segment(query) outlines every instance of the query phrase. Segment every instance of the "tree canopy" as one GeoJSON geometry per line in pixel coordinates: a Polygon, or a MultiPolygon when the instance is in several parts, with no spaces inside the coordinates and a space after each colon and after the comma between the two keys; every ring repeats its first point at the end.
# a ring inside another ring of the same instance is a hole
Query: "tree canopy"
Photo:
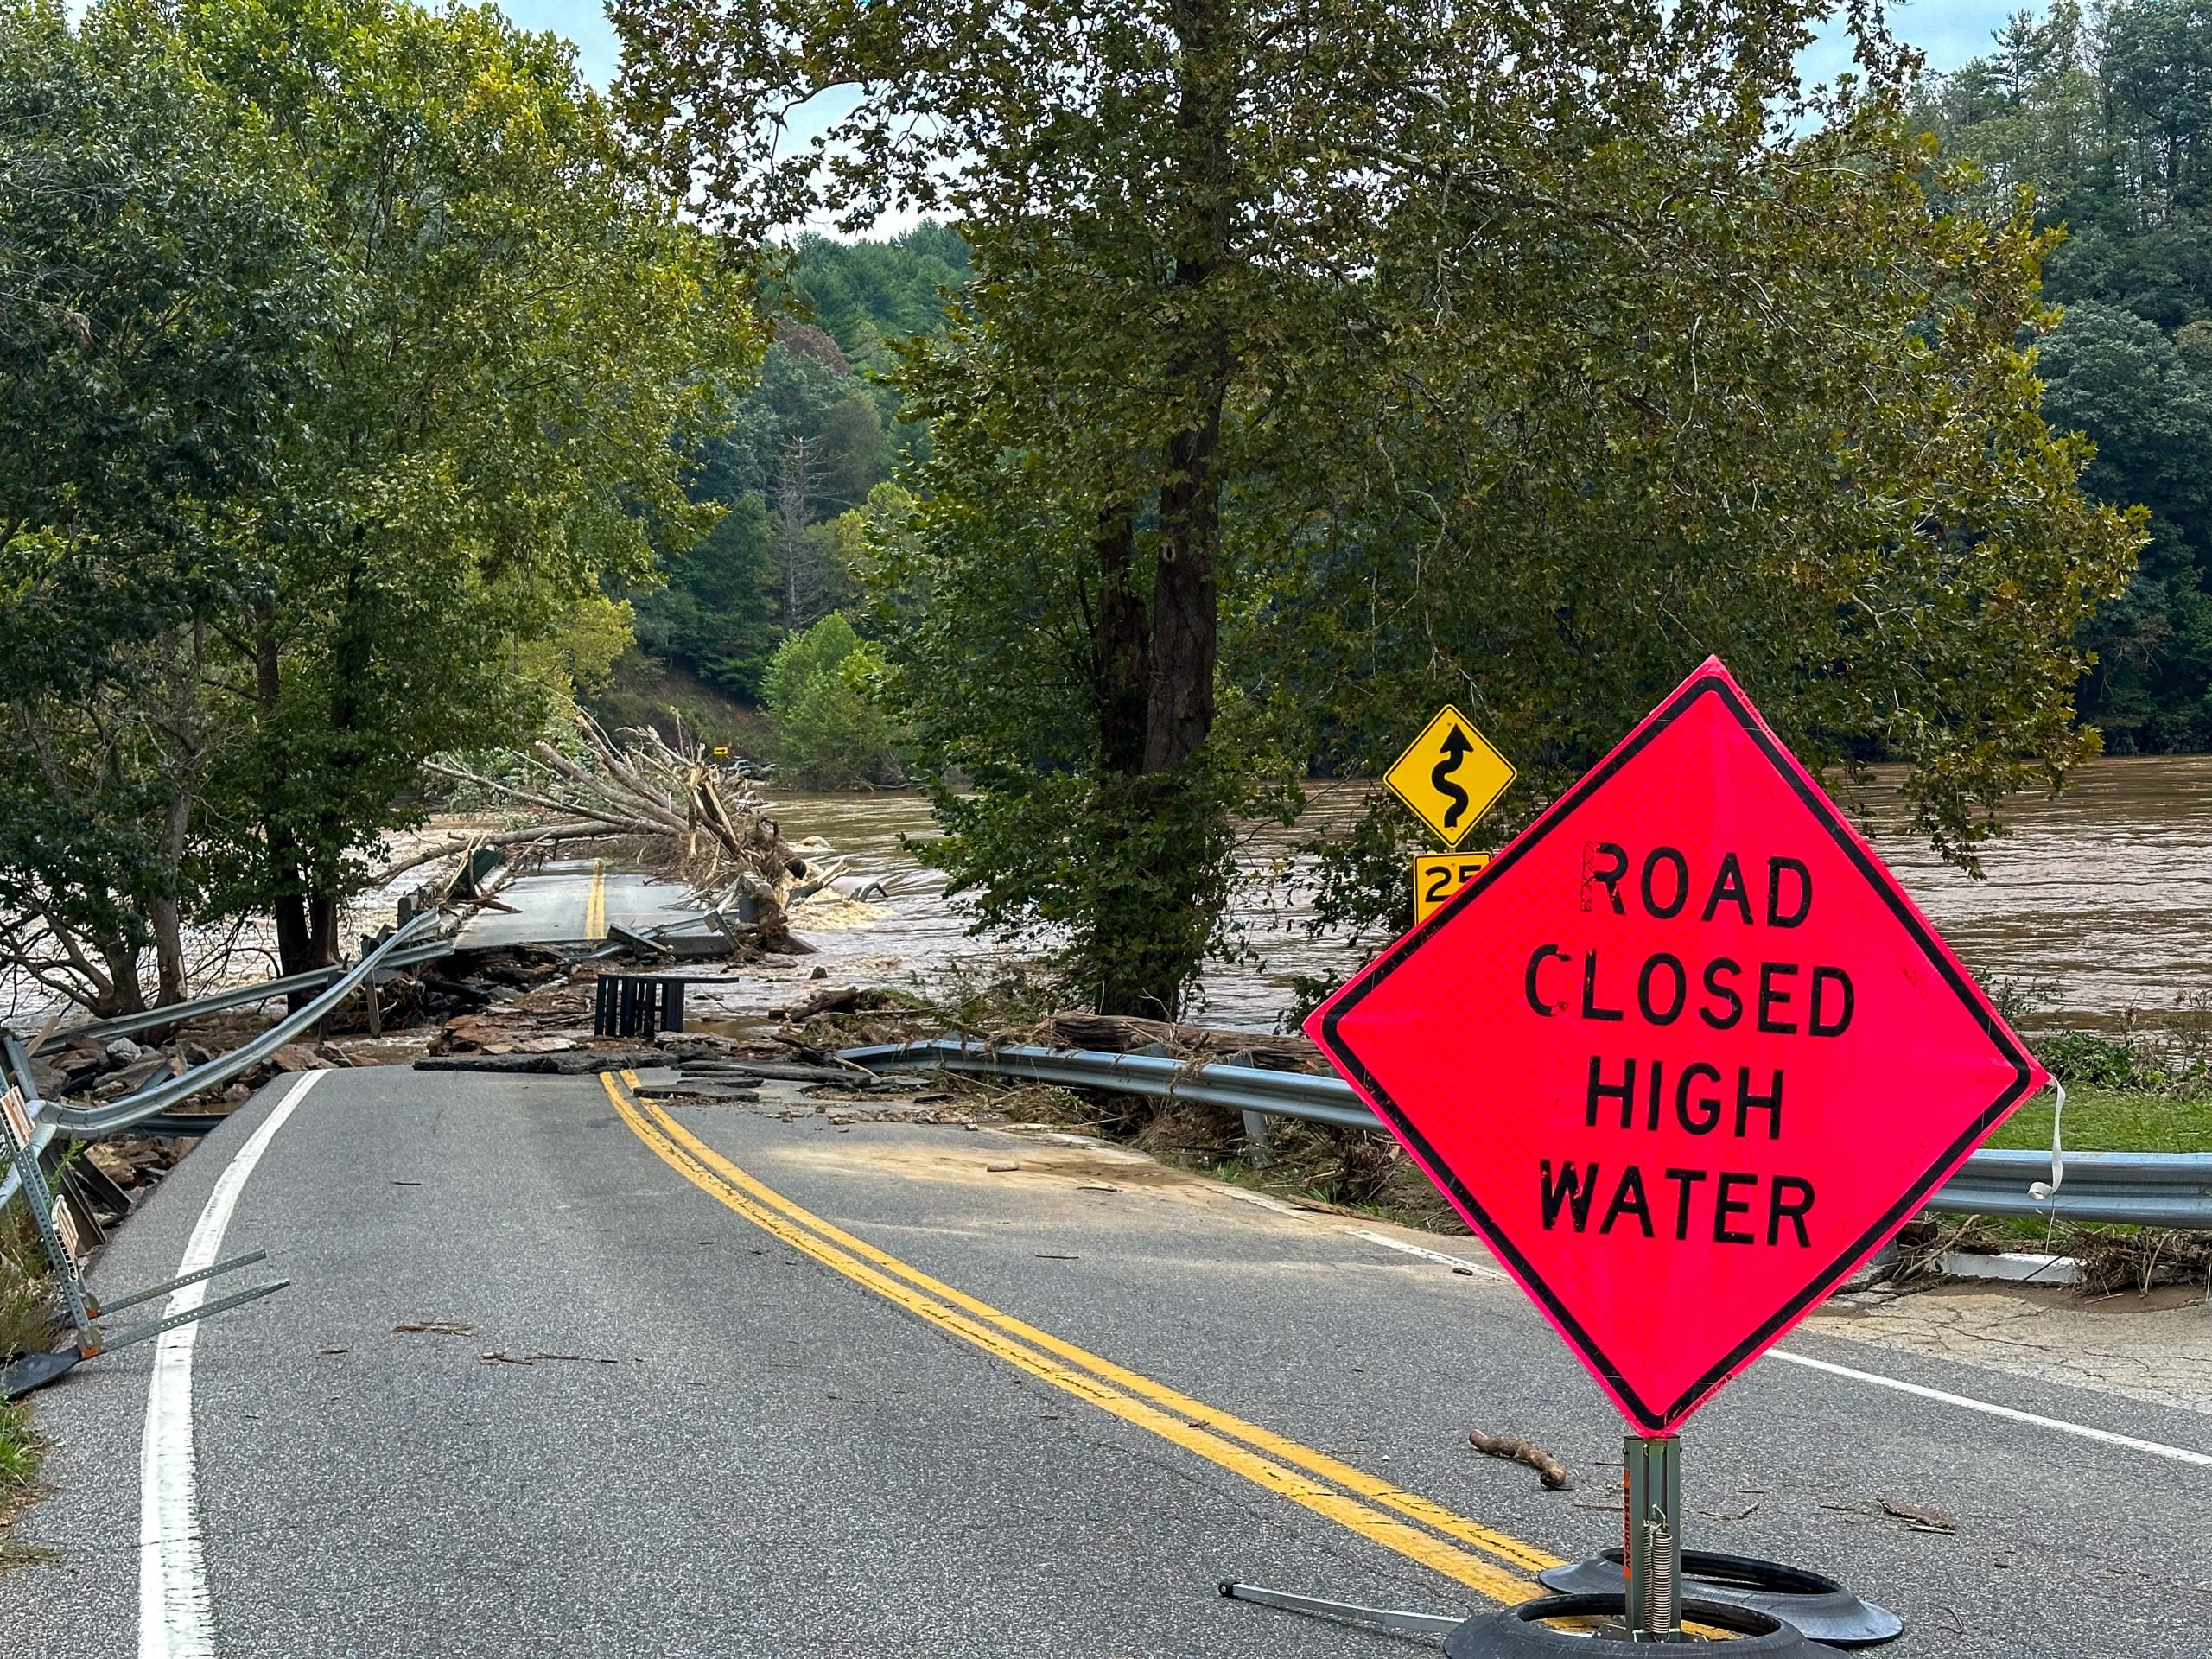
{"type": "Polygon", "coordinates": [[[69,834],[10,849],[11,879],[33,895],[62,882],[112,896],[114,917],[45,915],[56,982],[101,1006],[134,1002],[138,930],[164,927],[162,992],[175,994],[175,915],[274,914],[287,970],[335,959],[339,901],[362,880],[361,855],[409,814],[425,757],[529,732],[556,676],[626,626],[602,587],[648,576],[658,553],[688,546],[718,515],[688,495],[685,454],[717,432],[759,353],[753,267],[688,224],[652,184],[559,41],[520,31],[490,7],[435,12],[397,0],[194,0],[174,10],[106,0],[74,29],[51,6],[11,0],[0,11],[11,160],[29,186],[0,204],[7,281],[36,302],[7,308],[10,361],[41,393],[0,404],[0,451],[27,461],[0,489],[30,486],[7,510],[10,604],[75,655],[75,674],[16,680],[8,702],[38,767],[16,761],[25,794],[76,817],[69,834]]]}
{"type": "Polygon", "coordinates": [[[771,270],[762,296],[775,331],[757,379],[735,402],[728,430],[702,443],[692,496],[725,511],[716,528],[685,553],[664,555],[658,575],[664,584],[635,594],[639,648],[742,698],[759,699],[764,669],[782,639],[858,598],[852,555],[859,513],[871,490],[889,480],[906,453],[926,451],[926,432],[901,418],[899,396],[884,378],[903,341],[944,332],[948,300],[967,279],[968,248],[957,231],[926,220],[893,238],[842,241],[817,236],[803,238],[771,270]]]}
{"type": "Polygon", "coordinates": [[[2148,508],[2151,539],[2127,594],[2085,626],[2080,641],[2096,658],[2081,693],[2082,711],[2115,750],[2203,749],[2212,742],[2212,507],[2200,480],[2212,470],[2212,432],[2204,421],[2212,391],[2212,8],[2197,0],[2120,0],[2093,14],[2062,0],[2040,18],[2022,11],[1997,33],[1991,53],[1922,86],[1916,114],[1940,134],[1947,150],[1977,162],[1978,172],[1955,179],[1949,194],[1974,212],[2009,213],[2025,200],[2038,226],[2064,232],[2044,264],[2045,295],[2065,308],[2065,320],[2038,353],[2045,415],[2057,429],[2085,432],[2099,452],[2085,483],[2101,500],[2148,508]]]}
{"type": "MultiPolygon", "coordinates": [[[[1801,88],[1792,62],[1826,8],[1809,0],[1704,0],[1656,10],[1185,0],[1099,12],[1061,0],[944,5],[801,0],[764,10],[620,0],[626,109],[712,213],[753,228],[830,211],[860,226],[892,205],[948,207],[974,251],[966,316],[899,373],[932,448],[876,579],[892,680],[950,834],[939,853],[990,924],[1055,929],[1074,981],[1109,1011],[1173,1010],[1218,932],[1236,813],[1279,804],[1309,766],[1370,770],[1438,693],[1459,698],[1544,790],[1573,774],[1705,652],[1719,649],[1815,760],[1881,753],[1911,760],[1923,827],[1964,857],[2008,788],[2061,775],[2090,743],[2071,721],[2075,629],[2126,578],[2137,533],[2075,487],[2087,452],[2044,429],[2025,341],[2044,323],[2034,286],[2044,244],[2024,217],[1944,213],[1903,106],[1912,63],[1855,13],[1859,78],[1828,93],[1801,88]],[[851,109],[815,147],[788,143],[780,112],[837,86],[851,109]]],[[[1338,857],[1337,903],[1349,914],[1402,906],[1390,822],[1375,817],[1338,857]]]]}

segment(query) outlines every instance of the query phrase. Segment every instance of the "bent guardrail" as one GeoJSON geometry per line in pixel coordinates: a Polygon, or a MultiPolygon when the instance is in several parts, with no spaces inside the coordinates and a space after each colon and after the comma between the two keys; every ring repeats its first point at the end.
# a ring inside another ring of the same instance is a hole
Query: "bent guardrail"
{"type": "MultiPolygon", "coordinates": [[[[1346,1083],[1334,1077],[1179,1060],[1161,1056],[992,1045],[974,1039],[948,1037],[842,1050],[837,1058],[876,1071],[925,1066],[1203,1103],[1247,1113],[1382,1133],[1389,1132],[1346,1083]]],[[[1925,1205],[1945,1213],[2028,1217],[2212,1231],[2212,1154],[2069,1152],[2064,1158],[2064,1179],[2050,1198],[2037,1198],[2029,1188],[2052,1173],[2049,1152],[1986,1149],[1977,1153],[1925,1205]]]]}
{"type": "Polygon", "coordinates": [[[244,1044],[175,1077],[111,1103],[91,1108],[56,1109],[54,1115],[59,1133],[74,1138],[93,1138],[118,1132],[159,1113],[208,1088],[219,1086],[264,1060],[336,1010],[354,990],[382,968],[395,950],[421,938],[440,921],[439,912],[425,911],[401,926],[340,975],[322,994],[244,1044]]]}
{"type": "Polygon", "coordinates": [[[975,1039],[951,1037],[840,1051],[838,1058],[874,1071],[924,1066],[1173,1099],[1359,1129],[1382,1130],[1382,1127],[1350,1088],[1337,1078],[1234,1066],[1220,1063],[1201,1064],[1150,1055],[1057,1049],[1027,1046],[991,1046],[975,1039]]]}
{"type": "MultiPolygon", "coordinates": [[[[440,921],[437,912],[424,912],[391,933],[353,964],[316,972],[332,976],[322,994],[236,1049],[112,1102],[89,1108],[65,1108],[38,1097],[29,1054],[14,1033],[0,1033],[0,1088],[12,1086],[21,1091],[32,1130],[29,1153],[41,1157],[56,1138],[93,1139],[126,1130],[207,1089],[221,1085],[261,1062],[327,1016],[370,976],[410,962],[431,959],[452,949],[450,940],[425,938],[440,921]]],[[[275,981],[155,1011],[163,1017],[148,1024],[170,1023],[214,1006],[241,1006],[291,988],[275,981]]],[[[12,1166],[0,1174],[0,1208],[4,1208],[21,1186],[19,1170],[12,1166]]]]}
{"type": "MultiPolygon", "coordinates": [[[[33,1052],[41,1055],[59,1052],[73,1041],[85,1039],[105,1039],[132,1035],[206,1014],[254,1005],[298,991],[324,988],[352,971],[346,964],[340,963],[278,978],[222,989],[182,1001],[89,1022],[55,1032],[41,1041],[33,1052]]],[[[457,945],[451,938],[437,938],[391,952],[378,963],[378,971],[395,970],[452,955],[457,945]]]]}

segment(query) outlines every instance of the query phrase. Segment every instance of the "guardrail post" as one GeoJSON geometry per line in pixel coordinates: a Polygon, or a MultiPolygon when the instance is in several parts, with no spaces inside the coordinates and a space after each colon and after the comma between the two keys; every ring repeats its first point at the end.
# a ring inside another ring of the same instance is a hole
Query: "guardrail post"
{"type": "Polygon", "coordinates": [[[0,1150],[5,1151],[16,1173],[20,1191],[48,1258],[56,1285],[76,1336],[79,1351],[88,1357],[99,1352],[99,1338],[79,1273],[78,1265],[54,1219],[55,1198],[44,1178],[22,1092],[10,1088],[0,1100],[0,1150]]]}

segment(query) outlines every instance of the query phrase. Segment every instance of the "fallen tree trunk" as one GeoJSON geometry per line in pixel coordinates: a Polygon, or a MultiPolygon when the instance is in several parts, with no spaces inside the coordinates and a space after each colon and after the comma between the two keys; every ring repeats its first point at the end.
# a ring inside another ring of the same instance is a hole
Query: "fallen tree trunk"
{"type": "MultiPolygon", "coordinates": [[[[635,829],[604,821],[575,821],[530,826],[526,828],[454,837],[387,866],[381,871],[378,880],[386,884],[397,875],[457,854],[465,855],[479,847],[509,847],[566,840],[602,839],[636,834],[635,829]]],[[[429,769],[450,776],[459,775],[433,764],[429,769]]]]}
{"type": "Polygon", "coordinates": [[[581,714],[575,722],[585,752],[580,758],[543,741],[535,744],[513,779],[492,778],[442,763],[429,770],[543,811],[559,813],[568,823],[601,825],[603,834],[640,836],[645,868],[684,881],[709,910],[718,913],[741,893],[750,903],[762,945],[773,951],[801,951],[790,933],[786,912],[791,902],[833,879],[789,846],[747,780],[709,764],[697,744],[681,738],[674,745],[649,727],[624,730],[620,742],[581,714]]]}

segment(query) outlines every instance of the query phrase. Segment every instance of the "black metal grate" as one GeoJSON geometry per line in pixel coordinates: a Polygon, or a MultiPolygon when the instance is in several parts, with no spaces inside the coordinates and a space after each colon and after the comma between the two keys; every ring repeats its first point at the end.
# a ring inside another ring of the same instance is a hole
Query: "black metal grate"
{"type": "Polygon", "coordinates": [[[684,979],[653,976],[601,975],[596,982],[594,1028],[595,1037],[651,1037],[660,1032],[683,1031],[684,979]]]}

